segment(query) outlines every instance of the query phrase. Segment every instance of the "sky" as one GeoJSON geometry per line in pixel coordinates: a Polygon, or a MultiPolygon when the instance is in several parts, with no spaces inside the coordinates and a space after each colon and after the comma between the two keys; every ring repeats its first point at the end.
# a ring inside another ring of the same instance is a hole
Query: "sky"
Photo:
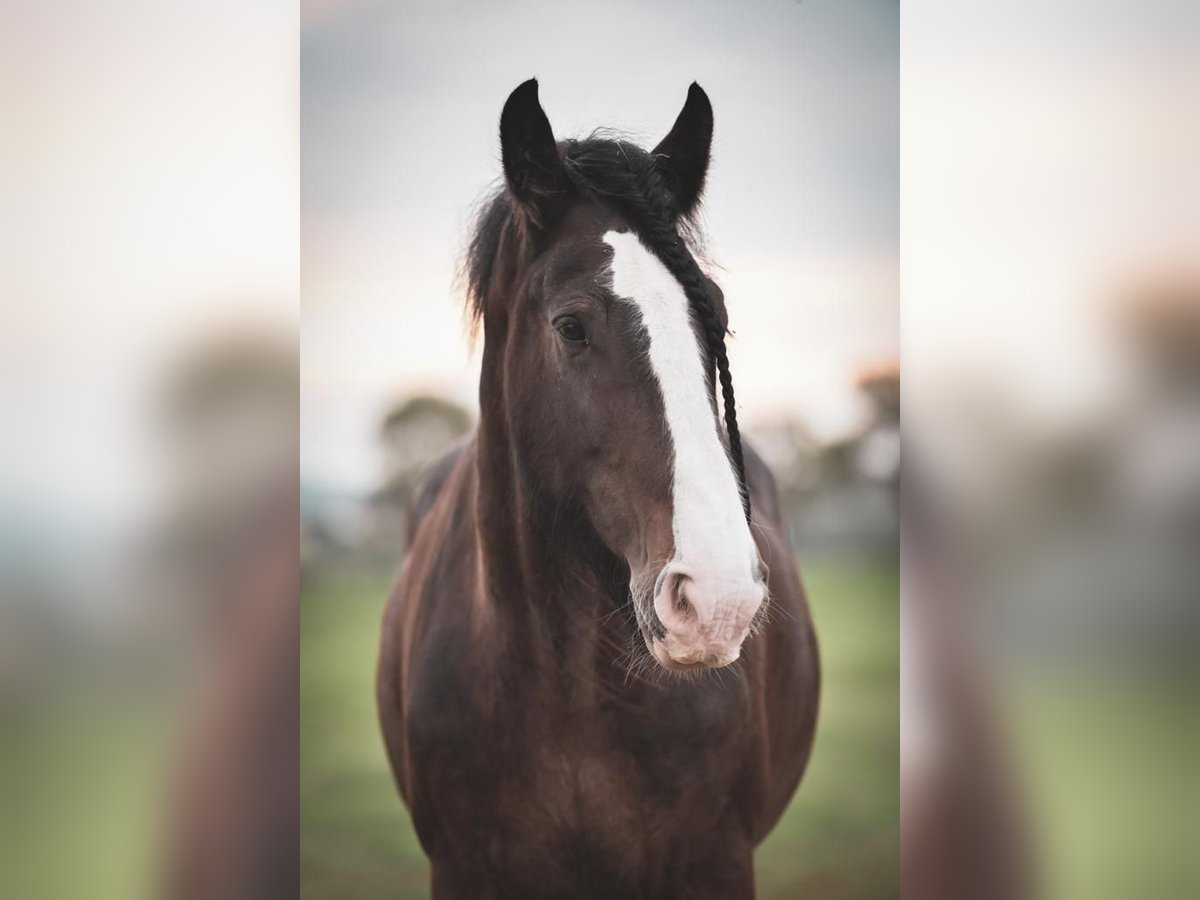
{"type": "Polygon", "coordinates": [[[694,79],[710,94],[715,110],[714,148],[705,201],[707,247],[730,307],[734,332],[730,353],[741,414],[748,422],[781,416],[803,419],[829,436],[848,429],[861,411],[851,383],[858,368],[899,355],[899,25],[897,4],[874,2],[507,4],[326,0],[305,5],[301,53],[302,345],[302,474],[308,484],[354,493],[372,488],[381,473],[374,443],[378,420],[391,404],[415,392],[434,391],[476,408],[478,354],[468,350],[455,275],[473,209],[499,176],[498,118],[505,98],[519,82],[537,76],[541,100],[559,139],[603,127],[618,128],[650,147],[668,131],[694,79]]]}
{"type": "Polygon", "coordinates": [[[1030,0],[969,6],[949,0],[919,0],[904,4],[902,86],[903,275],[906,427],[909,433],[948,434],[954,392],[983,385],[993,398],[1019,405],[1027,429],[1064,433],[1109,413],[1125,378],[1115,310],[1129,300],[1129,284],[1200,260],[1200,116],[1200,6],[1189,0],[1064,0],[1051,4],[1030,0]]]}

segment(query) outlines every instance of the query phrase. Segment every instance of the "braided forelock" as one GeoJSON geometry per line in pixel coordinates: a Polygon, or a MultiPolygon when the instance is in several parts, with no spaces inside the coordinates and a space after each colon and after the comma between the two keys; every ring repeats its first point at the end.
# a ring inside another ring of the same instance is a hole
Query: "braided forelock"
{"type": "Polygon", "coordinates": [[[643,244],[657,256],[681,285],[689,303],[704,329],[709,351],[715,362],[723,400],[725,429],[745,516],[750,521],[750,504],[740,432],[737,419],[734,391],[725,341],[726,332],[704,283],[704,277],[679,228],[692,228],[692,220],[678,215],[675,199],[653,157],[637,146],[625,141],[593,138],[585,141],[567,141],[563,151],[563,164],[570,182],[578,189],[617,205],[624,213],[643,244]]]}

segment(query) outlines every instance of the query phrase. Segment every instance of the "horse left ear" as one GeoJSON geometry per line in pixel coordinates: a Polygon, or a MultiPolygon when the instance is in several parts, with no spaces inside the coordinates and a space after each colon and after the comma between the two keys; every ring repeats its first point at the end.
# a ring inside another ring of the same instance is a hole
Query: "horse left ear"
{"type": "Polygon", "coordinates": [[[713,129],[713,111],[707,93],[695,81],[690,86],[685,104],[669,134],[651,152],[673,191],[677,209],[681,215],[686,215],[694,209],[700,198],[709,164],[713,129]]]}

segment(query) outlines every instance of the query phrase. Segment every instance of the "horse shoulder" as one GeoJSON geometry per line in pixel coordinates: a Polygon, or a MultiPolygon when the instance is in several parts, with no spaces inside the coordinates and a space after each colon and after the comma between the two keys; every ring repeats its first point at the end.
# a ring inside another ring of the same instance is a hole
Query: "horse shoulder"
{"type": "Polygon", "coordinates": [[[378,712],[391,766],[399,790],[416,819],[415,783],[411,765],[411,725],[420,697],[414,695],[415,673],[424,666],[431,631],[437,628],[437,619],[447,613],[436,597],[454,590],[444,583],[445,559],[467,551],[464,535],[468,530],[461,521],[472,468],[471,436],[456,443],[429,467],[413,491],[406,517],[406,544],[404,560],[385,607],[376,683],[378,712]]]}
{"type": "Polygon", "coordinates": [[[766,807],[761,836],[765,836],[781,815],[807,767],[815,733],[820,691],[819,651],[808,605],[773,475],[764,461],[750,446],[745,447],[747,481],[751,492],[753,536],[767,565],[771,608],[768,626],[760,637],[764,686],[768,769],[766,807]]]}

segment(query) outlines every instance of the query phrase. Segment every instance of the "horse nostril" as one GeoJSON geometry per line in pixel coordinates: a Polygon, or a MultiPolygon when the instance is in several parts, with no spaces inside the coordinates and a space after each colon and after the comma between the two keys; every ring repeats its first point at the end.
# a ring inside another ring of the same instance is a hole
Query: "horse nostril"
{"type": "Polygon", "coordinates": [[[674,608],[681,618],[685,620],[691,618],[692,610],[692,606],[685,593],[684,587],[687,580],[686,578],[681,577],[676,579],[673,592],[674,608]]]}

